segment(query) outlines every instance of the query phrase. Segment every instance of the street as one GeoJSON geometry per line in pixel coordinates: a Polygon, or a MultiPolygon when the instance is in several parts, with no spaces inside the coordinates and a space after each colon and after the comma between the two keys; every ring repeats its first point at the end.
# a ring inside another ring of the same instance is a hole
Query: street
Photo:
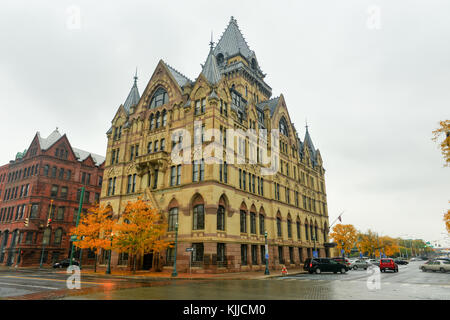
{"type": "Polygon", "coordinates": [[[258,279],[246,280],[163,280],[127,279],[119,277],[109,277],[102,275],[81,275],[80,283],[81,289],[68,289],[66,285],[67,274],[58,270],[0,270],[0,299],[93,299],[97,300],[122,299],[144,300],[150,299],[199,300],[215,299],[220,300],[242,300],[246,299],[265,300],[296,300],[300,299],[315,300],[322,300],[361,299],[365,300],[390,299],[433,299],[446,300],[450,299],[450,273],[430,272],[422,272],[418,267],[424,262],[418,261],[405,266],[399,266],[399,272],[376,273],[364,270],[350,271],[345,274],[324,273],[320,274],[302,274],[283,276],[275,276],[275,272],[271,271],[271,277],[262,276],[258,279]],[[368,283],[368,279],[376,280],[379,275],[379,289],[376,282],[368,283]]]}

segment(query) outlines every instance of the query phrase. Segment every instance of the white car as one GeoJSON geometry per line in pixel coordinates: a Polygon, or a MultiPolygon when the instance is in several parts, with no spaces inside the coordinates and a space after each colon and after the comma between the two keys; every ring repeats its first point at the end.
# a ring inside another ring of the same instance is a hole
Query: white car
{"type": "Polygon", "coordinates": [[[450,270],[450,261],[444,260],[430,260],[420,266],[420,269],[424,272],[428,271],[429,270],[434,272],[438,271],[443,272],[449,272],[450,270]]]}

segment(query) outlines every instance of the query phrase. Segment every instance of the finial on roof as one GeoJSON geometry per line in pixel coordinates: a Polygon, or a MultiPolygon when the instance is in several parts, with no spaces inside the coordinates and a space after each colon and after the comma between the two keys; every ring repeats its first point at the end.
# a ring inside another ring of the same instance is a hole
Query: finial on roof
{"type": "Polygon", "coordinates": [[[136,69],[134,78],[134,82],[136,85],[138,77],[137,74],[137,66],[136,69]]]}
{"type": "Polygon", "coordinates": [[[213,38],[213,32],[211,29],[211,39],[209,45],[210,45],[210,49],[212,50],[214,45],[213,38]]]}
{"type": "Polygon", "coordinates": [[[306,131],[308,131],[308,127],[307,118],[305,118],[305,122],[306,126],[305,124],[306,131]]]}

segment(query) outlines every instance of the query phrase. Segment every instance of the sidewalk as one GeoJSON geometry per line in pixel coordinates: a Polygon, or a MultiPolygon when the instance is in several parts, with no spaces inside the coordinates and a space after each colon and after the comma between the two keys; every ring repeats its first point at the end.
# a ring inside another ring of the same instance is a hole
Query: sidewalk
{"type": "MultiPolygon", "coordinates": [[[[95,273],[89,269],[87,270],[82,270],[82,274],[95,277],[107,277],[131,279],[148,281],[149,280],[184,280],[188,279],[197,280],[249,280],[262,279],[282,276],[281,270],[271,270],[269,275],[265,275],[264,271],[244,272],[213,274],[206,273],[202,274],[196,273],[192,274],[186,273],[180,273],[175,277],[172,276],[171,272],[160,272],[138,271],[134,273],[131,271],[120,271],[112,270],[110,275],[106,275],[104,270],[100,270],[95,273]]],[[[294,269],[288,270],[288,275],[307,273],[300,268],[298,269],[294,269]]],[[[65,273],[65,271],[61,271],[61,273],[65,273]]]]}

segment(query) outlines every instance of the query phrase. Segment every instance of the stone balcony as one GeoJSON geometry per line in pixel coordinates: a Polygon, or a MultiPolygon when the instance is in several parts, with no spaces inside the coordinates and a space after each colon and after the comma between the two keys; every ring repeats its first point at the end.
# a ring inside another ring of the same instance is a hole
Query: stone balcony
{"type": "Polygon", "coordinates": [[[139,175],[143,175],[147,172],[157,170],[161,171],[165,171],[167,168],[169,160],[169,153],[165,151],[154,152],[136,157],[135,161],[137,170],[139,175]]]}

